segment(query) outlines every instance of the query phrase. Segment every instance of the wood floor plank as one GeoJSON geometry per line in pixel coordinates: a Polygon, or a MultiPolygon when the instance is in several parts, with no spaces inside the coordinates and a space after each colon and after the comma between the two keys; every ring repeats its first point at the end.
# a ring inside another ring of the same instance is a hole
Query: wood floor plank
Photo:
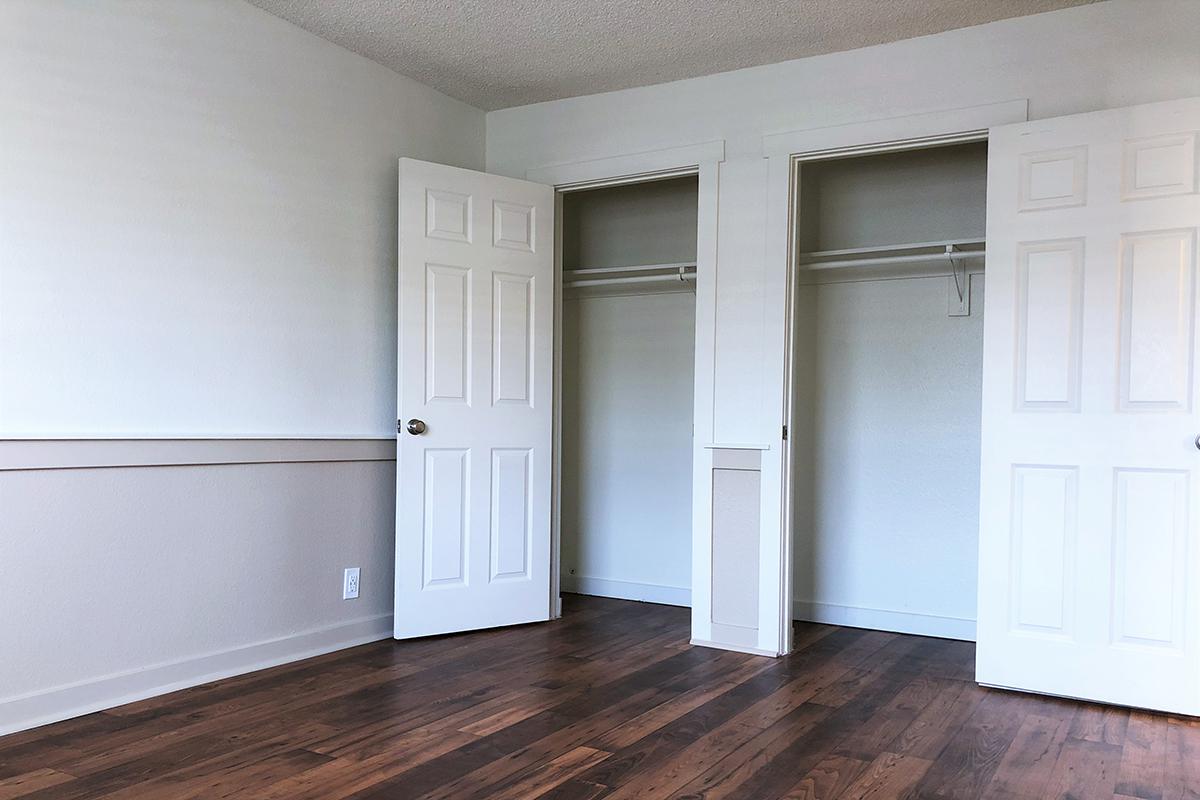
{"type": "Polygon", "coordinates": [[[1016,735],[1027,709],[1023,698],[1014,693],[988,692],[965,724],[938,755],[934,764],[915,789],[914,794],[922,798],[944,798],[979,797],[989,784],[1016,735]]]}
{"type": "Polygon", "coordinates": [[[844,790],[866,771],[870,763],[843,756],[832,755],[818,762],[787,794],[783,800],[834,800],[842,796],[844,790]]]}
{"type": "Polygon", "coordinates": [[[1050,781],[1042,795],[1047,800],[1081,800],[1085,798],[1107,798],[1114,795],[1122,748],[1111,744],[1080,739],[1068,738],[1055,765],[1050,781]]]}
{"type": "Polygon", "coordinates": [[[26,796],[36,790],[57,785],[74,780],[73,776],[51,769],[46,768],[32,771],[0,780],[0,800],[13,800],[26,796]]]}
{"type": "Polygon", "coordinates": [[[1200,800],[1200,729],[1195,720],[1180,721],[1170,717],[1165,731],[1166,743],[1166,754],[1162,800],[1200,800]]]}
{"type": "Polygon", "coordinates": [[[838,795],[839,800],[865,800],[870,797],[879,800],[902,797],[916,784],[932,765],[933,762],[915,757],[886,752],[877,756],[859,776],[838,795]]]}
{"type": "Polygon", "coordinates": [[[889,745],[891,751],[934,760],[957,734],[987,695],[987,691],[971,683],[956,680],[936,679],[938,694],[889,745]]]}
{"type": "MultiPolygon", "coordinates": [[[[571,727],[581,719],[599,714],[633,695],[642,701],[632,706],[640,713],[665,699],[657,696],[656,688],[692,667],[720,657],[719,653],[693,649],[672,656],[603,686],[581,698],[575,698],[433,760],[362,793],[361,798],[391,798],[402,787],[407,797],[422,797],[451,784],[460,784],[467,775],[475,774],[475,782],[490,778],[501,779],[512,772],[513,766],[505,759],[539,741],[571,727]]],[[[605,731],[620,722],[605,715],[603,722],[605,731]]],[[[581,744],[573,738],[562,743],[573,747],[581,744]]]]}
{"type": "Polygon", "coordinates": [[[542,796],[610,755],[608,752],[586,747],[579,747],[568,751],[519,779],[510,783],[500,790],[489,792],[489,800],[526,800],[542,796]]]}
{"type": "Polygon", "coordinates": [[[1073,738],[1094,742],[1101,742],[1120,746],[1124,742],[1129,713],[1129,709],[1086,703],[1077,709],[1070,726],[1069,735],[1073,738]]]}
{"type": "Polygon", "coordinates": [[[308,770],[289,776],[282,776],[257,795],[255,800],[343,800],[477,740],[474,735],[456,732],[442,734],[418,748],[401,749],[403,742],[396,749],[361,760],[337,759],[308,770]]]}
{"type": "Polygon", "coordinates": [[[0,739],[0,800],[207,800],[220,797],[259,800],[774,800],[916,799],[995,800],[1200,800],[1200,720],[981,688],[973,680],[973,646],[969,643],[805,623],[796,624],[796,650],[785,658],[771,659],[689,645],[689,610],[624,601],[567,596],[562,619],[548,623],[401,642],[383,641],[217,682],[0,739]]]}
{"type": "MultiPolygon", "coordinates": [[[[830,697],[841,703],[814,725],[803,728],[799,735],[789,738],[784,748],[773,748],[773,757],[734,788],[726,781],[717,796],[766,798],[777,798],[785,795],[814,767],[830,754],[839,743],[897,695],[918,674],[904,659],[869,674],[870,680],[856,679],[841,692],[830,697]]],[[[894,646],[898,652],[908,652],[919,645],[916,641],[899,639],[894,646]]],[[[710,793],[706,791],[702,796],[708,798],[710,793]]]]}
{"type": "Polygon", "coordinates": [[[1129,715],[1115,790],[1119,794],[1143,800],[1162,800],[1166,781],[1167,757],[1167,726],[1163,724],[1160,716],[1148,712],[1134,711],[1129,715]]]}
{"type": "Polygon", "coordinates": [[[676,798],[704,798],[708,800],[717,800],[747,796],[744,789],[745,784],[758,776],[767,768],[782,761],[781,754],[837,710],[833,708],[812,703],[804,703],[774,725],[745,742],[735,751],[686,784],[671,797],[676,798]]]}
{"type": "MultiPolygon", "coordinates": [[[[712,664],[730,662],[729,653],[710,653],[708,660],[676,676],[666,683],[618,700],[616,706],[589,697],[557,707],[552,711],[561,716],[575,720],[530,741],[527,736],[521,736],[522,747],[509,755],[473,770],[468,774],[423,796],[424,800],[447,800],[455,797],[477,795],[503,785],[515,775],[551,757],[554,752],[592,740],[609,730],[628,714],[621,710],[636,707],[647,708],[670,702],[697,679],[712,664]]],[[[589,782],[610,786],[593,774],[602,767],[598,765],[579,776],[589,782]]],[[[489,739],[500,743],[505,737],[498,735],[489,739]]],[[[613,757],[608,757],[600,764],[608,764],[613,757]]]]}
{"type": "Polygon", "coordinates": [[[1053,774],[1053,770],[1068,736],[1071,724],[1067,720],[1036,713],[1030,713],[1025,716],[1012,742],[983,793],[983,800],[1040,800],[1053,774]]]}

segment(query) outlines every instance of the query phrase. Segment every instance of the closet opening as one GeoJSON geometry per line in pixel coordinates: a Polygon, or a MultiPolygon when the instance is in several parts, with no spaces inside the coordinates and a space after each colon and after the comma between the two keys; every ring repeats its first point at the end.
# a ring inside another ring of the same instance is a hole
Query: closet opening
{"type": "Polygon", "coordinates": [[[556,450],[554,535],[561,592],[691,607],[693,397],[696,326],[698,179],[696,173],[616,185],[560,190],[559,266],[561,291],[556,336],[556,450]]]}
{"type": "Polygon", "coordinates": [[[788,477],[790,496],[793,619],[970,640],[975,638],[982,376],[987,145],[984,132],[976,141],[797,160],[792,241],[794,253],[788,477]]]}

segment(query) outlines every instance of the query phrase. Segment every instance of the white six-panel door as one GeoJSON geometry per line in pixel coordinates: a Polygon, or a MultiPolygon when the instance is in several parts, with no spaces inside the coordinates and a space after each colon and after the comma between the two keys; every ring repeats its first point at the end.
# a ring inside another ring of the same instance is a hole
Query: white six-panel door
{"type": "Polygon", "coordinates": [[[1200,197],[1197,193],[1197,133],[1200,129],[1200,98],[1039,121],[992,129],[989,141],[988,209],[977,678],[986,684],[1192,714],[1200,714],[1200,548],[1198,499],[1196,273],[1200,197]]]}
{"type": "Polygon", "coordinates": [[[554,261],[553,254],[553,189],[544,185],[409,159],[401,159],[399,193],[399,323],[397,495],[395,637],[403,638],[550,619],[550,526],[554,261]]]}

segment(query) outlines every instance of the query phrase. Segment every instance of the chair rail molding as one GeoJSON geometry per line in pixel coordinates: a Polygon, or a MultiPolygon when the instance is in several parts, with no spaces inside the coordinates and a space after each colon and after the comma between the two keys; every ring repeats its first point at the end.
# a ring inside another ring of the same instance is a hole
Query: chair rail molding
{"type": "Polygon", "coordinates": [[[287,463],[376,461],[395,461],[395,437],[349,437],[309,438],[253,437],[119,438],[82,437],[78,438],[0,438],[0,472],[37,470],[287,463]]]}

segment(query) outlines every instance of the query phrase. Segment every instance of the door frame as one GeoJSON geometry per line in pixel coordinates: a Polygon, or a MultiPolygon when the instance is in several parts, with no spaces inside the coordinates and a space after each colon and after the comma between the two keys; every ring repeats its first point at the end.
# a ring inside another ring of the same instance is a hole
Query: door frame
{"type": "Polygon", "coordinates": [[[699,445],[705,440],[702,430],[711,433],[713,422],[713,360],[719,164],[725,159],[725,140],[719,140],[648,152],[629,153],[585,161],[527,169],[525,179],[551,185],[555,190],[555,246],[553,391],[550,606],[552,619],[561,617],[561,515],[562,287],[562,197],[567,193],[695,175],[699,183],[697,241],[695,351],[694,361],[691,602],[692,638],[708,639],[708,629],[711,624],[711,485],[703,479],[707,474],[707,463],[701,470],[701,459],[708,455],[699,445]]]}
{"type": "MultiPolygon", "coordinates": [[[[798,249],[799,174],[802,163],[846,157],[931,148],[969,142],[986,141],[992,126],[1028,121],[1028,100],[1016,100],[998,103],[763,136],[763,150],[767,163],[767,211],[766,252],[769,280],[768,291],[776,290],[783,301],[774,308],[781,317],[782,337],[777,341],[782,424],[795,431],[793,399],[795,384],[793,337],[797,329],[798,249]]],[[[793,493],[791,475],[795,436],[784,439],[778,460],[772,460],[771,466],[778,470],[778,529],[769,534],[764,530],[763,565],[779,563],[777,615],[781,625],[777,633],[780,653],[790,652],[793,645],[793,493]]],[[[764,463],[764,495],[770,489],[764,463]]]]}

